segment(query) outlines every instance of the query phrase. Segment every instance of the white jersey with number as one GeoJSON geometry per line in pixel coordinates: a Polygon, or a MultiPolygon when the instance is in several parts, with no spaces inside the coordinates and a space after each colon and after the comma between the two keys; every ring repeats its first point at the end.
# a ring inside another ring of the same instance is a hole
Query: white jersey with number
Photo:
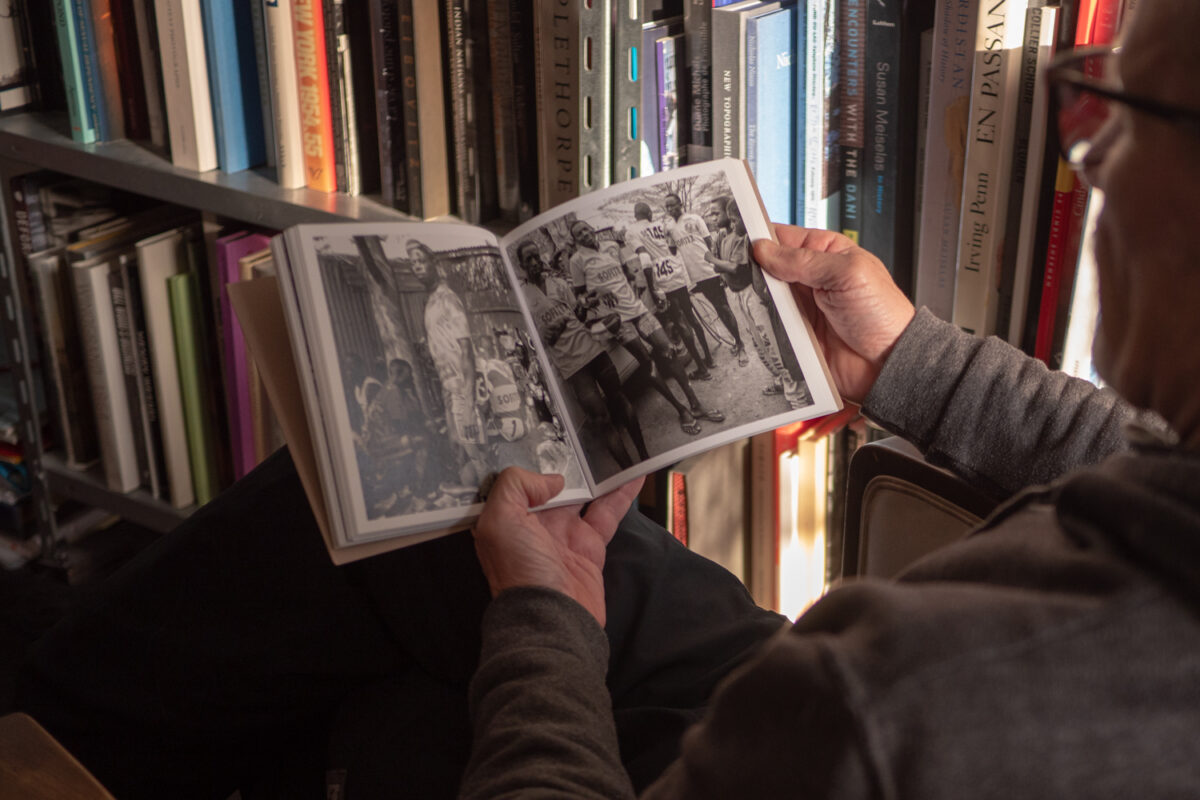
{"type": "Polygon", "coordinates": [[[646,307],[639,301],[632,288],[619,261],[606,253],[582,247],[571,258],[569,263],[573,284],[595,294],[603,307],[618,314],[623,322],[632,320],[648,312],[646,307]]]}
{"type": "Polygon", "coordinates": [[[703,280],[714,277],[717,273],[712,265],[705,257],[709,250],[706,240],[710,235],[707,224],[699,215],[692,213],[681,214],[679,220],[670,220],[667,224],[667,234],[669,241],[675,245],[678,254],[685,264],[692,283],[698,283],[703,280]]]}
{"type": "Polygon", "coordinates": [[[687,271],[679,257],[671,252],[671,243],[667,236],[666,227],[662,222],[646,220],[637,220],[625,230],[626,244],[637,250],[644,250],[650,260],[656,286],[663,291],[670,291],[675,289],[688,287],[690,283],[687,271]]]}
{"type": "Polygon", "coordinates": [[[560,289],[547,280],[547,293],[530,283],[523,287],[533,320],[554,364],[564,378],[569,378],[601,352],[602,348],[575,315],[573,303],[569,303],[562,297],[560,289]],[[552,345],[548,340],[547,330],[561,325],[562,331],[552,345]]]}

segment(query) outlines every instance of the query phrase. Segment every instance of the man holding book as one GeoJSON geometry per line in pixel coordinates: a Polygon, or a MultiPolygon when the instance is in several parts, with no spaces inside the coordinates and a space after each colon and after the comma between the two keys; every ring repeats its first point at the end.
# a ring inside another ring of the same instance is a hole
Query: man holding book
{"type": "Polygon", "coordinates": [[[395,763],[393,793],[419,796],[623,798],[870,797],[1190,797],[1200,783],[1200,594],[1200,391],[1200,316],[1200,249],[1191,227],[1200,216],[1200,89],[1191,34],[1200,24],[1200,4],[1142,0],[1122,53],[1102,56],[1114,71],[1102,82],[1066,63],[1055,77],[1090,98],[1083,111],[1106,115],[1101,134],[1070,150],[1109,199],[1096,233],[1101,303],[1096,359],[1113,392],[1052,372],[998,340],[973,338],[910,304],[878,260],[839,234],[779,226],[778,242],[755,242],[758,262],[788,282],[809,314],[842,395],[975,483],[1011,497],[978,531],[912,567],[896,581],[860,581],[834,590],[791,625],[752,605],[733,579],[627,509],[638,487],[628,485],[587,505],[530,513],[562,486],[562,479],[511,469],[501,474],[473,534],[481,575],[464,537],[449,537],[335,571],[327,562],[285,453],[269,461],[150,550],[43,640],[21,679],[21,703],[125,797],[225,796],[263,768],[256,755],[303,721],[324,720],[355,688],[386,682],[402,699],[387,705],[391,735],[366,739],[395,763]],[[463,742],[467,678],[474,737],[459,783],[463,742]]]}
{"type": "MultiPolygon", "coordinates": [[[[682,738],[681,755],[642,796],[648,798],[806,797],[1171,797],[1192,795],[1200,781],[1200,597],[1200,392],[1199,249],[1193,229],[1200,212],[1200,61],[1189,38],[1200,22],[1200,5],[1142,0],[1122,50],[1067,57],[1052,73],[1068,111],[1093,117],[1084,137],[1065,136],[1066,152],[1107,199],[1095,236],[1102,308],[1094,355],[1110,390],[1051,371],[997,339],[974,338],[908,303],[880,261],[840,234],[779,226],[777,242],[756,241],[754,255],[765,268],[788,281],[810,316],[839,389],[873,418],[919,445],[929,458],[1010,500],[972,535],[919,561],[895,581],[859,581],[834,590],[725,679],[699,723],[682,738]]],[[[554,794],[575,797],[632,797],[636,789],[622,768],[621,723],[608,708],[603,666],[614,656],[602,631],[610,599],[601,580],[604,552],[629,496],[617,492],[574,516],[524,514],[528,505],[554,492],[558,479],[513,470],[502,475],[475,539],[495,599],[484,618],[482,658],[471,688],[475,742],[461,797],[554,794]]]]}

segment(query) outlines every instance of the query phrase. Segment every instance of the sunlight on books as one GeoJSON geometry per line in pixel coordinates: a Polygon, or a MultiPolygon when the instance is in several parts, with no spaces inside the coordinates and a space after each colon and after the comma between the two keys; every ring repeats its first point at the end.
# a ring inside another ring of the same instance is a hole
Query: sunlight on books
{"type": "Polygon", "coordinates": [[[780,526],[779,577],[779,611],[793,620],[824,593],[826,585],[825,480],[827,464],[827,447],[825,439],[815,441],[799,441],[795,449],[782,453],[779,458],[779,518],[780,526]]]}

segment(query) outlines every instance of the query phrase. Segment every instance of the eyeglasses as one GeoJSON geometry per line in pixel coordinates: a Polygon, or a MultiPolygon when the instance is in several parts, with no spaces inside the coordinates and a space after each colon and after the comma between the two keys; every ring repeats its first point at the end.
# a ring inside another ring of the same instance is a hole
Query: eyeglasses
{"type": "Polygon", "coordinates": [[[1072,167],[1080,168],[1089,163],[1089,157],[1113,130],[1108,123],[1112,120],[1117,103],[1164,120],[1200,136],[1200,111],[1181,107],[1126,92],[1123,88],[1116,67],[1115,58],[1122,49],[1118,46],[1077,48],[1057,56],[1047,70],[1047,79],[1057,92],[1057,122],[1061,149],[1065,159],[1072,167]]]}

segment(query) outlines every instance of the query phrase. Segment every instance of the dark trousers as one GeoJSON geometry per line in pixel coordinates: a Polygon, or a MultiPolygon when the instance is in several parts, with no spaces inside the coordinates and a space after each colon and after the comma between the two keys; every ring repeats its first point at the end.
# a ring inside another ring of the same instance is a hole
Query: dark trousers
{"type": "MultiPolygon", "coordinates": [[[[328,558],[289,455],[282,450],[151,547],[79,602],[35,647],[18,681],[18,703],[60,739],[119,798],[225,798],[237,787],[247,796],[323,797],[326,769],[343,770],[345,797],[452,797],[471,745],[465,691],[478,659],[480,618],[490,596],[467,532],[336,568],[328,558]]],[[[610,546],[605,574],[611,654],[609,677],[623,758],[638,788],[649,782],[675,757],[683,728],[698,718],[717,681],[783,625],[782,617],[758,608],[733,575],[687,550],[639,513],[630,512],[610,546]]]]}

